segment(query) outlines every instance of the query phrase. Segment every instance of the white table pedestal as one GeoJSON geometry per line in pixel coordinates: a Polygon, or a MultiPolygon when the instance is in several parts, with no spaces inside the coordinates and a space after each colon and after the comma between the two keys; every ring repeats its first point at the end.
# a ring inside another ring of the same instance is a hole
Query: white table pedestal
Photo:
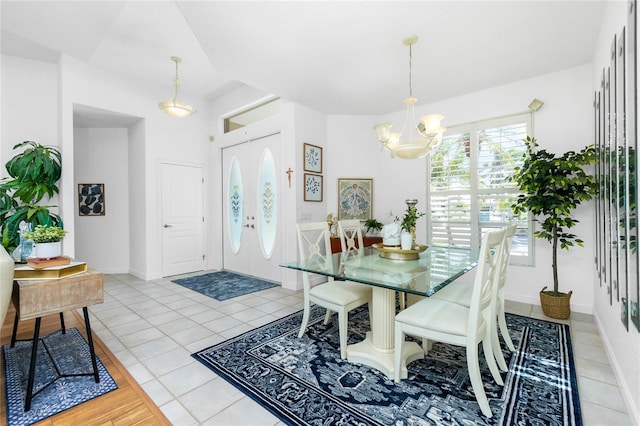
{"type": "MultiPolygon", "coordinates": [[[[347,361],[361,363],[383,371],[390,379],[394,379],[394,325],[396,310],[396,302],[395,291],[379,287],[372,286],[372,306],[373,318],[371,318],[371,326],[372,330],[368,332],[365,340],[347,347],[347,361]]],[[[413,361],[425,357],[422,349],[417,343],[405,341],[404,343],[401,378],[406,379],[408,375],[406,365],[413,361]]]]}

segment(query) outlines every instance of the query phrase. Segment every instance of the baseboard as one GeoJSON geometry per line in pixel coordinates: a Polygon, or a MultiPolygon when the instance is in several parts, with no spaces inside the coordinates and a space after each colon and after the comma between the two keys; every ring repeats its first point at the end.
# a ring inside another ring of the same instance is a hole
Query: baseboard
{"type": "Polygon", "coordinates": [[[136,277],[145,281],[151,281],[151,280],[147,275],[147,274],[141,271],[138,271],[131,269],[127,272],[130,274],[136,277]]]}
{"type": "Polygon", "coordinates": [[[603,342],[604,349],[615,376],[630,419],[635,426],[640,425],[640,407],[637,405],[639,401],[634,401],[627,383],[624,378],[625,376],[618,362],[608,338],[608,337],[599,318],[596,313],[594,317],[600,336],[603,342]]]}
{"type": "MultiPolygon", "coordinates": [[[[530,304],[536,306],[540,306],[540,298],[538,294],[536,294],[533,296],[529,296],[517,295],[517,297],[513,297],[513,295],[507,294],[505,296],[507,300],[522,303],[530,304]]],[[[572,302],[570,307],[572,312],[581,313],[591,315],[593,314],[593,307],[579,304],[576,304],[572,302]]]]}
{"type": "Polygon", "coordinates": [[[287,281],[283,278],[282,284],[282,288],[289,290],[296,291],[303,289],[303,285],[302,283],[295,280],[291,281],[287,281]]]}
{"type": "Polygon", "coordinates": [[[116,268],[110,268],[92,267],[94,266],[90,264],[87,266],[91,269],[94,269],[105,274],[125,274],[129,273],[128,269],[116,268]]]}

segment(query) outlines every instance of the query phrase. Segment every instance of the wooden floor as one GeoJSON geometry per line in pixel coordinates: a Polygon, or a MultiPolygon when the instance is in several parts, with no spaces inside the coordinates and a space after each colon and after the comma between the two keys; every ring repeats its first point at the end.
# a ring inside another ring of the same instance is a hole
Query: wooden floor
{"type": "MultiPolygon", "coordinates": [[[[171,424],[159,409],[99,338],[93,333],[94,345],[98,356],[118,385],[118,389],[41,421],[36,425],[167,425],[171,424]]],[[[3,361],[4,357],[0,356],[0,425],[7,425],[6,412],[5,379],[3,361]]],[[[0,331],[0,345],[10,343],[15,310],[11,305],[0,331]]],[[[65,312],[65,324],[68,328],[75,327],[86,337],[83,317],[75,311],[65,312]]],[[[56,331],[60,326],[58,314],[41,318],[41,335],[56,331]]],[[[28,339],[32,337],[35,320],[20,322],[18,330],[18,339],[28,339]]]]}

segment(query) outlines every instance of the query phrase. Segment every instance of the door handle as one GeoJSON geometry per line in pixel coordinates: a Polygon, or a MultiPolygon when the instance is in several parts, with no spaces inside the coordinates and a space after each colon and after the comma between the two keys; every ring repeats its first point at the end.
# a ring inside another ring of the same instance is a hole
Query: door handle
{"type": "Polygon", "coordinates": [[[169,224],[164,224],[164,228],[169,228],[173,226],[169,224]]]}

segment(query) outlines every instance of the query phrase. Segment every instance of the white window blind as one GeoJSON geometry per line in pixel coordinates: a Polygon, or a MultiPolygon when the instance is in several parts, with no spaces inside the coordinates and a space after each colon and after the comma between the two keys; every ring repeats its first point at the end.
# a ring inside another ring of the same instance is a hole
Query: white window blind
{"type": "Polygon", "coordinates": [[[514,216],[510,207],[519,194],[516,184],[508,181],[515,168],[522,164],[522,156],[525,151],[524,139],[533,133],[530,114],[526,113],[447,128],[442,144],[431,153],[428,178],[429,244],[438,245],[451,245],[461,247],[479,247],[483,232],[514,223],[518,226],[511,251],[513,263],[532,264],[532,222],[527,215],[514,216]]]}

